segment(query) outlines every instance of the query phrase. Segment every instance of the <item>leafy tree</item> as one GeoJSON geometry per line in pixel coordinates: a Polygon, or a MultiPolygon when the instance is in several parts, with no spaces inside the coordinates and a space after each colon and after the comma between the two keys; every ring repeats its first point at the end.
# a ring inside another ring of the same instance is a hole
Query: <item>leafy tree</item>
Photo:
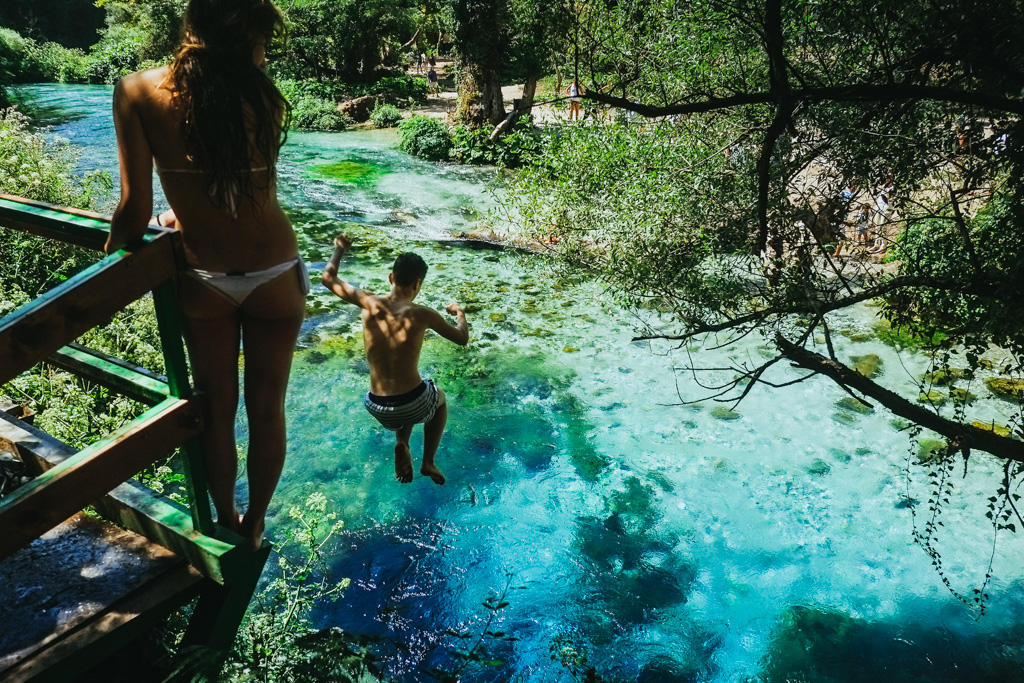
{"type": "Polygon", "coordinates": [[[532,105],[538,79],[549,71],[566,43],[565,39],[573,25],[570,19],[571,6],[562,0],[543,2],[535,0],[450,0],[449,11],[453,28],[455,48],[466,73],[460,86],[460,116],[465,122],[498,124],[507,119],[500,88],[511,78],[524,80],[524,96],[504,127],[509,128],[521,114],[529,112],[532,105]]]}
{"type": "Polygon", "coordinates": [[[399,47],[415,31],[416,5],[410,0],[293,0],[288,4],[281,4],[288,23],[288,43],[276,68],[284,74],[297,78],[342,78],[348,80],[371,80],[375,78],[377,67],[398,58],[399,47]]]}
{"type": "MultiPolygon", "coordinates": [[[[777,352],[761,362],[738,362],[710,393],[719,400],[740,401],[755,385],[787,383],[823,374],[864,403],[877,404],[944,437],[936,468],[980,449],[1004,460],[1006,476],[990,512],[997,530],[1023,525],[1011,484],[1024,470],[1024,431],[1019,410],[1008,429],[971,420],[970,393],[993,356],[1005,363],[1002,391],[1019,403],[1024,396],[1021,357],[1024,347],[1023,141],[1017,129],[1024,109],[1024,7],[1018,4],[948,0],[880,4],[863,0],[713,0],[684,4],[663,0],[622,0],[579,4],[579,71],[591,102],[619,109],[620,123],[560,130],[548,137],[542,158],[512,181],[513,207],[530,234],[558,237],[557,251],[567,262],[595,269],[617,288],[626,303],[671,312],[673,323],[645,330],[638,338],[725,346],[751,334],[762,336],[777,352]],[[915,344],[931,357],[934,368],[911,394],[901,393],[836,351],[832,313],[869,301],[879,304],[879,314],[903,344],[915,344]],[[872,208],[886,263],[858,248],[834,257],[835,233],[862,203],[872,208]],[[780,362],[807,371],[796,379],[775,373],[780,362]],[[884,189],[890,208],[873,210],[884,189]]],[[[933,515],[918,539],[929,549],[936,519],[933,515]]],[[[964,602],[983,603],[981,589],[964,602]]]]}
{"type": "Polygon", "coordinates": [[[112,83],[125,74],[165,63],[170,60],[177,48],[181,38],[182,17],[187,0],[98,0],[97,4],[106,10],[106,28],[101,31],[101,39],[91,50],[94,63],[94,79],[112,83]]]}
{"type": "Polygon", "coordinates": [[[96,42],[99,30],[103,25],[104,13],[94,0],[48,0],[44,2],[8,2],[0,3],[0,26],[8,28],[40,42],[55,42],[64,46],[85,49],[96,42]]]}

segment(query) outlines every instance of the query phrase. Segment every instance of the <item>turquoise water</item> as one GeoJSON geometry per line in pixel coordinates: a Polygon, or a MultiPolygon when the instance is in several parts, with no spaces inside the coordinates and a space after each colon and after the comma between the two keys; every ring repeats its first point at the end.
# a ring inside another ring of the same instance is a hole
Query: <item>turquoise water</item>
{"type": "MultiPolygon", "coordinates": [[[[452,238],[486,225],[492,171],[420,162],[397,151],[393,131],[332,134],[291,133],[283,158],[280,185],[316,279],[335,233],[344,228],[357,240],[342,274],[367,289],[384,290],[389,263],[400,250],[417,250],[431,266],[421,303],[439,308],[455,299],[467,307],[473,342],[464,350],[432,336],[424,346],[422,366],[449,395],[450,415],[438,462],[449,478],[444,488],[419,478],[406,487],[394,482],[390,436],[360,406],[367,379],[356,310],[314,287],[289,390],[289,457],[268,531],[272,537],[289,523],[287,510],[314,492],[324,492],[347,526],[328,551],[333,574],[353,581],[341,600],[317,607],[316,623],[372,636],[389,676],[402,681],[428,680],[430,668],[452,669],[462,642],[445,631],[479,634],[488,612],[480,603],[509,585],[508,602],[491,628],[519,638],[487,644],[496,665],[470,667],[464,681],[572,680],[571,672],[551,655],[584,654],[604,679],[620,681],[1024,681],[1024,547],[1014,534],[1000,534],[988,613],[978,621],[945,589],[926,554],[912,543],[911,500],[928,500],[927,469],[906,466],[917,450],[884,410],[862,415],[841,406],[842,391],[817,378],[780,390],[756,388],[734,413],[722,413],[723,404],[678,405],[705,394],[683,366],[721,367],[768,354],[762,339],[688,358],[689,349],[630,341],[637,323],[663,324],[656,312],[628,313],[595,281],[561,279],[540,259],[452,238]]],[[[998,462],[976,453],[945,509],[941,549],[948,579],[962,593],[981,583],[992,549],[992,529],[983,513],[1002,472],[998,462]]],[[[40,86],[20,91],[50,109],[56,132],[84,147],[83,168],[117,169],[107,88],[40,86]]],[[[883,344],[870,334],[875,312],[866,307],[834,321],[841,356],[879,355],[884,383],[911,396],[925,359],[883,344]]],[[[972,418],[1005,422],[1013,407],[988,395],[979,382],[972,418]]],[[[772,381],[794,379],[797,371],[778,366],[772,381]]],[[[707,385],[730,377],[725,371],[700,378],[707,385]]]]}

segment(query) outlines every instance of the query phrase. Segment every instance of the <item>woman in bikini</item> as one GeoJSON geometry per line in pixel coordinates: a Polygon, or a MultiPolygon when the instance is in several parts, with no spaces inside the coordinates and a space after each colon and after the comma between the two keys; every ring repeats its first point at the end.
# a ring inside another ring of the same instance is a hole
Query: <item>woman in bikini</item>
{"type": "Polygon", "coordinates": [[[263,70],[266,44],[281,33],[284,24],[279,10],[268,0],[191,0],[186,10],[182,46],[171,65],[132,74],[118,82],[113,101],[121,174],[121,200],[113,216],[107,254],[140,240],[153,213],[152,174],[154,163],[171,209],[156,220],[180,230],[188,265],[177,284],[195,387],[204,395],[204,429],[201,437],[208,481],[220,525],[242,534],[255,550],[262,543],[266,512],[283,467],[286,444],[284,400],[295,345],[304,314],[304,297],[310,285],[293,230],[276,198],[275,166],[286,135],[289,107],[263,70]],[[244,399],[249,428],[247,463],[249,502],[244,517],[235,507],[237,456],[234,433],[239,396],[239,346],[245,347],[244,399]]]}

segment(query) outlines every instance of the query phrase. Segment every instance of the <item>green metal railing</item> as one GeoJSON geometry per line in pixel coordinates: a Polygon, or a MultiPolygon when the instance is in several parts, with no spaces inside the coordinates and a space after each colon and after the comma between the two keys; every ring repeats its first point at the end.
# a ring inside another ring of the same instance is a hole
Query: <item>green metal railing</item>
{"type": "MultiPolygon", "coordinates": [[[[15,444],[23,460],[32,460],[41,474],[0,501],[0,560],[12,554],[86,506],[93,505],[103,516],[164,546],[183,557],[210,580],[195,609],[186,639],[223,650],[229,648],[269,553],[268,543],[254,553],[239,536],[213,523],[198,436],[202,428],[199,396],[190,386],[173,279],[184,262],[180,233],[151,225],[141,244],[105,257],[0,321],[0,385],[44,361],[151,407],[119,429],[77,452],[45,434],[29,432],[15,444]],[[165,376],[74,343],[83,333],[105,321],[133,301],[152,294],[165,366],[165,376]],[[180,446],[188,508],[163,498],[130,479],[180,446]]],[[[64,209],[0,194],[0,226],[101,251],[108,235],[110,219],[93,213],[64,209]]]]}

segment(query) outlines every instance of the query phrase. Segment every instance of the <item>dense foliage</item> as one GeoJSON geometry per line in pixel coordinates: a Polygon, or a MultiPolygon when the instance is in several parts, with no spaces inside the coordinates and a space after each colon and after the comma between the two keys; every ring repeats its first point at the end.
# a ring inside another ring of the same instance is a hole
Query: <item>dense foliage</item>
{"type": "Polygon", "coordinates": [[[369,121],[377,128],[387,128],[394,127],[398,122],[402,120],[402,115],[400,111],[396,106],[385,103],[378,103],[371,112],[369,121]]]}
{"type": "Polygon", "coordinates": [[[284,75],[302,79],[342,78],[351,81],[373,81],[379,65],[396,65],[400,57],[400,46],[415,30],[416,4],[408,0],[295,0],[282,6],[288,23],[289,42],[276,67],[284,75]]]}
{"type": "MultiPolygon", "coordinates": [[[[87,208],[104,199],[112,189],[109,177],[99,172],[80,177],[73,174],[78,155],[65,140],[48,141],[42,133],[32,131],[25,116],[12,109],[0,112],[0,192],[65,206],[87,208]]],[[[36,425],[65,442],[80,447],[113,430],[142,411],[142,406],[44,364],[21,375],[0,388],[3,397],[36,410],[36,425]]],[[[99,260],[98,253],[6,229],[0,235],[0,316],[11,312],[99,260]]],[[[106,325],[91,330],[78,341],[91,347],[161,373],[163,362],[152,302],[143,298],[120,312],[106,325]]]]}
{"type": "Polygon", "coordinates": [[[398,126],[401,149],[413,155],[432,160],[447,160],[451,149],[451,140],[449,136],[447,127],[442,121],[429,117],[417,115],[403,121],[398,126]]]}

